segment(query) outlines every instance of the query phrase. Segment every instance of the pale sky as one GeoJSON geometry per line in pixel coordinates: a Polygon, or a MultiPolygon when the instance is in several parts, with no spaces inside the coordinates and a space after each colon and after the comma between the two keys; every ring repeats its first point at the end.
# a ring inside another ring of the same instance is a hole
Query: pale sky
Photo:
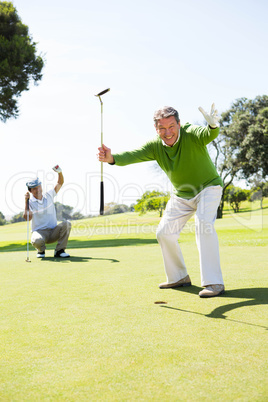
{"type": "MultiPolygon", "coordinates": [[[[0,209],[6,216],[21,212],[24,206],[25,183],[37,175],[41,178],[45,191],[57,182],[57,176],[51,169],[56,163],[62,167],[65,183],[56,200],[72,206],[86,214],[97,214],[99,210],[100,165],[96,156],[100,140],[100,101],[93,95],[107,88],[112,88],[103,98],[104,106],[104,142],[114,153],[139,147],[156,135],[152,115],[159,106],[171,105],[179,111],[182,125],[187,122],[204,124],[204,120],[198,109],[199,105],[208,110],[214,101],[220,113],[228,109],[235,99],[243,97],[252,99],[259,95],[268,94],[268,54],[267,50],[268,36],[267,20],[268,4],[266,0],[186,0],[135,0],[104,0],[100,1],[84,0],[77,2],[66,0],[15,0],[14,4],[23,23],[27,25],[34,41],[38,43],[38,52],[43,54],[46,60],[42,81],[38,86],[34,86],[20,98],[20,118],[1,123],[1,146],[0,209]]],[[[131,204],[146,191],[156,189],[171,190],[169,183],[153,169],[152,162],[124,167],[104,165],[105,203],[112,202],[131,204]]]]}

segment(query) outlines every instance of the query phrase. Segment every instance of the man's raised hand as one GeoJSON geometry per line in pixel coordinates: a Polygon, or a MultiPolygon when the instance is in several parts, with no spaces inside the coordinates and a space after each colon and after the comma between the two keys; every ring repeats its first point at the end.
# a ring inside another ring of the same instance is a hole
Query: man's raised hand
{"type": "Polygon", "coordinates": [[[56,165],[52,168],[55,172],[60,173],[62,172],[62,169],[58,166],[60,165],[56,165]]]}
{"type": "Polygon", "coordinates": [[[205,119],[211,128],[214,128],[219,127],[219,121],[220,117],[218,116],[218,112],[215,108],[215,104],[213,103],[211,107],[211,110],[209,115],[202,107],[197,108],[199,109],[199,110],[203,115],[205,119]]]}

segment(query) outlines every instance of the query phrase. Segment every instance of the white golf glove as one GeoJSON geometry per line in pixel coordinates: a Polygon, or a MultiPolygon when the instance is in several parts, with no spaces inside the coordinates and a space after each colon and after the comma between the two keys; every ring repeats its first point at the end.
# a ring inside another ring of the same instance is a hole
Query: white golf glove
{"type": "Polygon", "coordinates": [[[56,165],[52,168],[55,172],[60,173],[62,172],[62,169],[58,166],[60,165],[56,165]]]}
{"type": "Polygon", "coordinates": [[[219,121],[220,117],[218,116],[218,112],[215,108],[215,104],[213,103],[211,107],[211,109],[210,114],[204,111],[205,110],[201,107],[198,108],[199,110],[203,115],[205,119],[208,123],[211,128],[214,128],[219,127],[219,121]]]}

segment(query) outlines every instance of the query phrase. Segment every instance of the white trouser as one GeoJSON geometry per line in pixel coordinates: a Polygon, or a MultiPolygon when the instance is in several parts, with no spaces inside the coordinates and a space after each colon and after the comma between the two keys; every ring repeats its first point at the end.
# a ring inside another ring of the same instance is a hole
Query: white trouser
{"type": "Polygon", "coordinates": [[[206,286],[212,284],[223,284],[223,279],[221,271],[220,262],[218,238],[214,226],[218,207],[221,199],[222,191],[221,186],[208,187],[203,190],[193,198],[189,200],[178,197],[173,195],[167,204],[165,212],[158,227],[156,235],[162,251],[166,275],[168,283],[174,283],[187,276],[187,270],[179,244],[178,239],[183,228],[186,223],[193,215],[196,211],[195,220],[196,241],[199,253],[201,277],[201,286],[206,286]]]}

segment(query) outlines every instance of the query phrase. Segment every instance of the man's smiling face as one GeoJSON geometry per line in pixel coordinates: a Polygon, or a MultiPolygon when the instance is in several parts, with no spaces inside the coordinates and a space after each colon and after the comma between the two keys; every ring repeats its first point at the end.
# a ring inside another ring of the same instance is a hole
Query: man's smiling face
{"type": "Polygon", "coordinates": [[[169,116],[171,117],[159,119],[157,125],[155,125],[156,130],[161,139],[165,142],[166,145],[171,146],[177,141],[180,129],[180,122],[177,123],[177,122],[174,116],[169,116]]]}
{"type": "Polygon", "coordinates": [[[33,188],[31,188],[31,191],[30,191],[35,198],[41,200],[42,200],[42,186],[40,185],[38,186],[37,186],[33,188]]]}

